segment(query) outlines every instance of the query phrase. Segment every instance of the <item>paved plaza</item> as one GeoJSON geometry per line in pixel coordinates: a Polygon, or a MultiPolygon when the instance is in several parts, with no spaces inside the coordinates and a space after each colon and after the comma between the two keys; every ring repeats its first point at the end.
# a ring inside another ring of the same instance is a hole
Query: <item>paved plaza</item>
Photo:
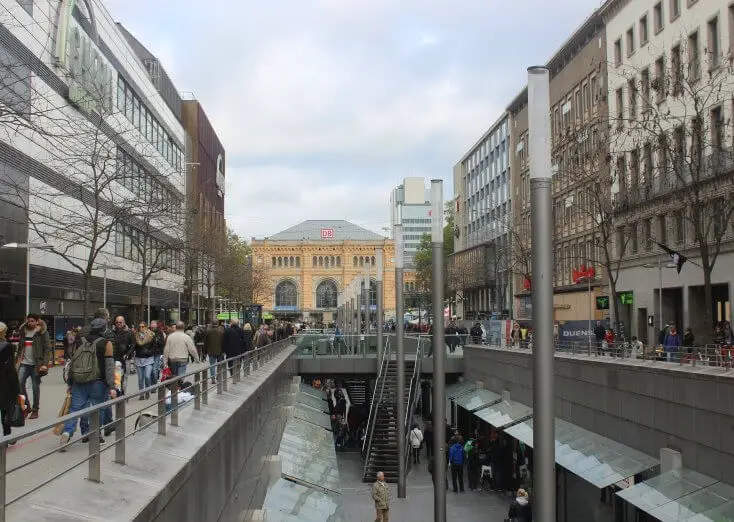
{"type": "MultiPolygon", "coordinates": [[[[430,475],[427,470],[425,460],[418,467],[412,469],[407,478],[407,499],[397,499],[397,484],[389,484],[392,502],[390,512],[390,522],[424,522],[433,520],[433,488],[430,475]]],[[[362,461],[357,453],[337,453],[341,483],[342,505],[348,520],[355,522],[373,522],[375,518],[374,504],[370,494],[371,484],[362,482],[362,461]]],[[[454,493],[450,488],[447,494],[447,520],[466,522],[503,522],[507,514],[512,499],[496,493],[472,492],[467,489],[464,493],[454,493]]]]}

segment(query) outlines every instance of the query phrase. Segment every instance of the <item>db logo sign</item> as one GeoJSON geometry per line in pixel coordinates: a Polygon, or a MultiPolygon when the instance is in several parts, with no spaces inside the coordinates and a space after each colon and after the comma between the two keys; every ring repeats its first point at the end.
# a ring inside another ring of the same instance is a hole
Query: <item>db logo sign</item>
{"type": "Polygon", "coordinates": [[[321,229],[321,239],[333,239],[334,237],[334,230],[331,228],[323,228],[325,229],[321,229]]]}

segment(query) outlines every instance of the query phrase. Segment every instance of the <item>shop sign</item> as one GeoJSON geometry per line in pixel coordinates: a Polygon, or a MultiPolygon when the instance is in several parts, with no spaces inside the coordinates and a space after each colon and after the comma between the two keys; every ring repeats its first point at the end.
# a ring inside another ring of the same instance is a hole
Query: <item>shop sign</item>
{"type": "MultiPolygon", "coordinates": [[[[110,113],[114,107],[113,98],[114,77],[116,73],[103,56],[96,44],[74,20],[73,15],[76,0],[62,0],[56,37],[56,57],[57,65],[66,70],[69,87],[69,100],[88,112],[95,111],[99,113],[110,113]]],[[[93,28],[93,33],[96,34],[95,20],[92,10],[91,2],[85,1],[85,7],[89,14],[89,18],[93,28]]]]}
{"type": "Polygon", "coordinates": [[[320,235],[321,239],[333,239],[334,237],[334,229],[332,228],[322,228],[320,231],[320,235]]]}
{"type": "Polygon", "coordinates": [[[609,310],[609,296],[604,295],[602,296],[597,296],[596,299],[596,309],[599,310],[609,310]]]}
{"type": "Polygon", "coordinates": [[[627,292],[622,292],[618,294],[619,298],[619,302],[624,305],[631,305],[634,303],[633,292],[631,291],[625,291],[627,292]]]}

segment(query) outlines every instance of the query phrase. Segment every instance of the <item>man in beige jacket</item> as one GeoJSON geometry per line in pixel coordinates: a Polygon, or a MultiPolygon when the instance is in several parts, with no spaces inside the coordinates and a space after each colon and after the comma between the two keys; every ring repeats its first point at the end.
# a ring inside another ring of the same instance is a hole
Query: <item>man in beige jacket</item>
{"type": "Polygon", "coordinates": [[[185,333],[185,325],[182,321],[176,322],[176,330],[167,337],[163,355],[163,367],[170,367],[173,377],[186,375],[187,364],[190,356],[197,360],[198,354],[194,343],[190,336],[185,333]]]}
{"type": "Polygon", "coordinates": [[[377,480],[373,485],[371,494],[375,503],[376,515],[375,522],[389,522],[389,514],[390,494],[388,486],[385,481],[384,477],[384,473],[380,471],[377,474],[377,480]]]}

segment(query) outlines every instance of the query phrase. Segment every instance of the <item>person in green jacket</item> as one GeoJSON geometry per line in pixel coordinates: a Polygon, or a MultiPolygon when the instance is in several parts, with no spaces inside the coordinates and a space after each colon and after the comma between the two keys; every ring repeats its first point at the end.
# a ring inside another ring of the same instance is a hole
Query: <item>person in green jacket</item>
{"type": "Polygon", "coordinates": [[[377,480],[373,485],[371,494],[374,501],[375,502],[376,516],[375,522],[388,522],[389,518],[389,514],[390,494],[388,486],[385,481],[384,477],[384,473],[380,471],[377,474],[377,480]]]}

